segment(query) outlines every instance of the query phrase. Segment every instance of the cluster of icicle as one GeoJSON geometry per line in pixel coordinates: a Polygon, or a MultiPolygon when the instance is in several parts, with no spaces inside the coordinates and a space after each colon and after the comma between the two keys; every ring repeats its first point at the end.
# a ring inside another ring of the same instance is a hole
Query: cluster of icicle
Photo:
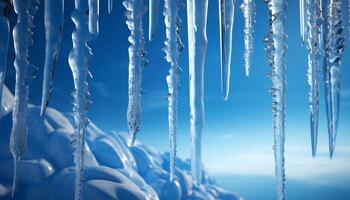
{"type": "Polygon", "coordinates": [[[76,172],[75,185],[75,193],[74,199],[78,200],[82,199],[82,189],[84,161],[85,130],[88,122],[87,113],[87,109],[90,103],[89,98],[90,97],[87,79],[92,77],[88,69],[88,61],[91,57],[91,50],[86,44],[96,38],[99,32],[99,0],[75,0],[75,9],[71,16],[72,20],[75,24],[76,28],[72,34],[73,48],[70,53],[69,58],[69,63],[73,76],[74,86],[73,99],[73,109],[75,124],[75,129],[72,138],[73,140],[71,144],[74,150],[74,160],[76,172]],[[85,12],[88,11],[88,14],[85,12]]]}
{"type": "Polygon", "coordinates": [[[320,0],[313,1],[309,0],[300,0],[300,23],[301,37],[304,44],[308,51],[308,63],[309,67],[308,76],[308,81],[310,86],[309,99],[310,121],[311,134],[312,154],[315,158],[317,149],[317,144],[319,109],[319,72],[321,71],[320,67],[323,63],[324,69],[324,79],[326,102],[326,107],[329,141],[329,147],[330,157],[332,158],[335,147],[339,115],[340,85],[340,73],[341,59],[344,48],[344,44],[342,11],[343,7],[341,0],[327,0],[327,6],[326,15],[325,17],[322,8],[322,1],[320,0]]]}
{"type": "Polygon", "coordinates": [[[12,192],[13,197],[18,179],[18,175],[20,167],[21,160],[26,148],[28,129],[28,110],[29,88],[30,83],[36,69],[36,67],[30,64],[28,59],[29,57],[29,48],[33,43],[32,35],[33,35],[32,30],[34,26],[33,24],[34,16],[38,9],[39,2],[36,0],[13,0],[14,11],[17,15],[17,23],[13,30],[14,47],[16,56],[14,64],[16,72],[15,97],[13,112],[13,125],[10,138],[10,149],[14,159],[14,174],[12,192]]]}
{"type": "Polygon", "coordinates": [[[274,147],[273,145],[275,160],[275,173],[277,184],[277,200],[283,200],[285,197],[285,171],[284,166],[285,162],[284,155],[285,131],[285,110],[286,106],[285,102],[286,98],[286,89],[287,85],[286,78],[286,62],[285,55],[287,47],[286,45],[285,20],[286,0],[264,0],[268,7],[269,11],[269,32],[264,40],[266,44],[266,50],[268,61],[271,67],[271,71],[270,75],[272,82],[272,86],[271,90],[272,100],[273,127],[274,133],[274,147]]]}
{"type": "MultiPolygon", "coordinates": [[[[316,156],[319,106],[319,78],[320,66],[324,66],[324,78],[329,138],[329,151],[332,158],[335,146],[339,114],[340,84],[340,73],[341,59],[344,48],[342,0],[328,0],[325,17],[322,8],[322,0],[300,0],[300,21],[301,37],[308,54],[309,105],[312,146],[312,155],[316,156]]],[[[14,174],[12,195],[15,191],[21,159],[26,148],[29,85],[36,68],[28,62],[29,47],[33,44],[32,38],[33,20],[38,8],[38,0],[0,0],[0,101],[5,74],[10,29],[8,19],[12,4],[17,15],[17,23],[13,31],[14,45],[16,57],[14,65],[16,70],[15,100],[13,114],[13,124],[10,141],[10,149],[14,159],[14,174]]],[[[84,135],[87,122],[87,109],[90,103],[89,98],[88,80],[91,76],[88,67],[88,61],[91,57],[91,49],[86,45],[97,37],[99,32],[99,0],[75,0],[75,9],[71,15],[76,28],[72,35],[73,47],[68,58],[74,79],[73,106],[75,125],[72,142],[76,170],[75,189],[75,200],[82,199],[82,189],[84,158],[84,135]]],[[[202,181],[201,143],[204,124],[204,68],[207,46],[206,26],[207,22],[208,0],[187,0],[187,17],[189,66],[191,157],[191,168],[194,186],[198,187],[202,181]]],[[[285,199],[284,145],[285,138],[286,62],[285,58],[286,48],[285,20],[286,0],[262,0],[269,6],[269,33],[265,38],[267,58],[272,70],[270,74],[272,85],[271,89],[274,138],[275,171],[277,182],[277,199],[285,199]]],[[[141,113],[142,71],[146,64],[142,17],[147,8],[143,0],[124,0],[123,4],[126,9],[126,23],[130,31],[129,42],[129,80],[127,120],[130,133],[130,146],[134,143],[136,135],[140,129],[141,113]]],[[[168,101],[169,139],[171,156],[170,167],[170,180],[173,180],[176,155],[176,140],[179,92],[179,54],[183,47],[179,36],[181,0],[164,0],[164,13],[166,30],[165,57],[170,66],[166,79],[168,86],[168,101]]],[[[41,116],[45,113],[53,88],[54,73],[62,38],[64,14],[64,0],[45,0],[45,25],[46,47],[41,109],[41,116]]],[[[221,77],[221,86],[224,99],[227,101],[229,94],[235,0],[218,0],[219,10],[221,77]]],[[[245,51],[244,56],[246,75],[250,73],[253,48],[253,38],[256,6],[254,0],[244,0],[240,7],[244,18],[244,41],[245,51]]],[[[158,24],[160,0],[149,0],[149,26],[148,35],[149,41],[155,36],[158,24]]],[[[113,0],[108,0],[108,13],[112,12],[113,0]]]]}

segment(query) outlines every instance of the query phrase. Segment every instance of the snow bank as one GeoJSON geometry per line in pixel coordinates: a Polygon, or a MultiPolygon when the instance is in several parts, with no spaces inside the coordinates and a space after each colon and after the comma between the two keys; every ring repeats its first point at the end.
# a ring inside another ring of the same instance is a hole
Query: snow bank
{"type": "MultiPolygon", "coordinates": [[[[165,200],[231,200],[242,199],[237,195],[227,192],[220,188],[207,173],[203,173],[204,184],[197,188],[192,188],[192,180],[190,176],[190,166],[189,161],[178,160],[175,172],[175,181],[169,182],[169,153],[161,154],[151,147],[138,141],[130,149],[127,145],[127,133],[104,133],[95,124],[91,123],[87,127],[86,139],[85,178],[83,200],[111,199],[130,200],[158,199],[165,200]]],[[[27,150],[22,162],[20,173],[19,186],[15,194],[15,199],[34,200],[46,199],[53,200],[72,199],[74,192],[74,172],[72,150],[70,145],[73,128],[70,114],[63,114],[49,107],[44,117],[40,117],[40,107],[30,105],[28,145],[27,150]]],[[[13,171],[13,160],[9,148],[9,136],[12,124],[11,114],[13,97],[5,86],[1,114],[3,118],[0,133],[0,199],[10,199],[13,171]]]]}

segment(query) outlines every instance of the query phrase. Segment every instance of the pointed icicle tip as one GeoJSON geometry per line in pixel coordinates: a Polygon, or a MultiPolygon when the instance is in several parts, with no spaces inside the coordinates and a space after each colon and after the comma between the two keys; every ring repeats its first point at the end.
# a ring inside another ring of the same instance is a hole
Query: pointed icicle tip
{"type": "Polygon", "coordinates": [[[129,142],[128,146],[131,147],[134,145],[136,138],[136,134],[135,133],[131,133],[129,138],[129,142]]]}
{"type": "Polygon", "coordinates": [[[330,148],[330,155],[329,153],[330,160],[332,160],[334,152],[334,148],[330,148]]]}
{"type": "Polygon", "coordinates": [[[329,153],[330,161],[332,159],[334,154],[335,148],[335,143],[330,143],[329,146],[329,153]]]}
{"type": "Polygon", "coordinates": [[[21,160],[20,156],[13,155],[15,156],[13,156],[14,162],[14,170],[12,187],[11,196],[13,198],[15,194],[15,191],[17,187],[18,178],[19,176],[20,164],[21,160]]]}
{"type": "Polygon", "coordinates": [[[41,117],[45,114],[47,107],[47,101],[43,102],[42,103],[40,111],[40,115],[41,117]]]}

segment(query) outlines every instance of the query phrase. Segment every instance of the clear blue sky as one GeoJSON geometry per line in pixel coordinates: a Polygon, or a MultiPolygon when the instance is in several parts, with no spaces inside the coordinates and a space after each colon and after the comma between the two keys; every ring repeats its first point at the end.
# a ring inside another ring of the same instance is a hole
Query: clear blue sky
{"type": "MultiPolygon", "coordinates": [[[[229,101],[225,102],[221,100],[220,85],[219,35],[217,0],[210,0],[208,18],[208,49],[205,70],[205,90],[206,122],[203,140],[203,160],[206,167],[211,171],[218,173],[228,173],[244,175],[273,175],[273,137],[271,119],[271,97],[268,92],[271,82],[267,75],[270,70],[265,57],[263,38],[268,30],[268,8],[259,0],[257,2],[257,14],[254,38],[254,52],[251,77],[245,78],[243,58],[243,18],[239,8],[241,1],[236,1],[231,88],[229,101]]],[[[321,90],[319,138],[319,153],[316,159],[311,158],[310,135],[308,109],[307,52],[301,45],[299,34],[299,4],[294,0],[288,2],[286,28],[288,36],[287,66],[288,85],[286,129],[286,159],[287,177],[309,181],[314,179],[328,181],[336,175],[350,178],[350,84],[349,49],[345,50],[342,68],[342,92],[338,139],[334,160],[328,161],[328,140],[326,124],[323,85],[321,90]]],[[[128,54],[127,49],[129,45],[127,39],[129,32],[125,24],[124,9],[120,1],[116,1],[112,15],[107,15],[107,1],[100,1],[100,35],[91,45],[94,55],[90,63],[90,69],[94,77],[90,82],[92,104],[89,110],[89,117],[103,130],[127,131],[126,115],[127,103],[128,54]]],[[[164,60],[163,43],[165,37],[163,15],[160,15],[159,28],[154,40],[146,43],[147,57],[150,61],[143,75],[143,117],[139,139],[164,151],[168,149],[167,114],[167,87],[165,79],[169,66],[164,60]]],[[[70,15],[74,6],[72,1],[66,1],[66,11],[63,43],[59,57],[54,94],[49,105],[63,112],[70,112],[71,108],[73,85],[71,73],[68,63],[68,55],[72,46],[71,33],[74,27],[70,15]]],[[[181,35],[185,48],[180,55],[181,77],[179,116],[178,152],[181,157],[189,157],[189,115],[188,92],[188,69],[186,16],[184,8],[181,12],[182,23],[181,28],[181,35]]],[[[34,45],[31,49],[30,61],[40,69],[30,91],[30,103],[40,105],[45,41],[43,23],[43,4],[41,4],[35,23],[34,45]]],[[[15,74],[13,66],[14,54],[13,45],[10,48],[6,83],[13,92],[15,74]]],[[[148,17],[147,12],[144,16],[144,32],[148,33],[148,17]]],[[[336,178],[336,182],[343,180],[350,182],[349,178],[336,178]]],[[[348,15],[347,8],[344,15],[348,15]]]]}

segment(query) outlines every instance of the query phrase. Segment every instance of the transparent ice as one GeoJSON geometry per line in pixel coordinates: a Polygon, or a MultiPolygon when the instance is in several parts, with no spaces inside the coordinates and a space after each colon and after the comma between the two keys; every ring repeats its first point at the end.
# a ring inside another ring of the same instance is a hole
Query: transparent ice
{"type": "Polygon", "coordinates": [[[287,47],[286,44],[286,38],[287,38],[284,27],[285,27],[285,12],[287,4],[285,0],[264,0],[269,9],[269,33],[265,38],[267,58],[271,68],[270,76],[272,81],[272,86],[271,90],[272,100],[273,127],[274,133],[274,146],[275,168],[277,199],[281,200],[285,199],[285,170],[284,166],[285,162],[284,154],[285,134],[285,110],[286,106],[285,102],[286,98],[286,89],[287,85],[286,78],[286,62],[285,55],[287,47]]]}
{"type": "Polygon", "coordinates": [[[166,37],[165,46],[164,50],[166,54],[165,58],[170,65],[170,69],[167,75],[166,79],[168,86],[168,112],[169,134],[170,156],[170,181],[173,181],[174,177],[174,172],[176,156],[176,144],[177,124],[178,118],[179,82],[179,72],[180,70],[178,62],[179,62],[179,53],[184,48],[179,35],[180,27],[180,23],[179,12],[181,5],[181,0],[165,0],[164,5],[164,19],[166,30],[166,37]]]}
{"type": "Polygon", "coordinates": [[[202,137],[204,122],[204,65],[207,47],[207,41],[206,28],[207,22],[208,0],[187,0],[187,9],[188,31],[188,41],[189,63],[189,74],[190,80],[189,84],[190,88],[190,124],[191,146],[191,171],[195,186],[199,186],[202,181],[202,160],[201,149],[202,137]]]}

